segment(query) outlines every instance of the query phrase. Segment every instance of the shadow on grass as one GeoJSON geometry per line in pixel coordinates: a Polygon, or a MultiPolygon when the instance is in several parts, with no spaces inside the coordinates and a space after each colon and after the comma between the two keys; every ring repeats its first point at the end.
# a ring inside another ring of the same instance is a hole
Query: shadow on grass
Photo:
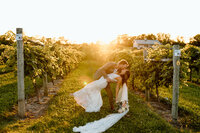
{"type": "Polygon", "coordinates": [[[7,125],[15,123],[18,119],[15,114],[11,115],[10,115],[6,117],[7,116],[4,116],[0,115],[0,132],[6,132],[9,130],[5,127],[7,127],[7,125]]]}

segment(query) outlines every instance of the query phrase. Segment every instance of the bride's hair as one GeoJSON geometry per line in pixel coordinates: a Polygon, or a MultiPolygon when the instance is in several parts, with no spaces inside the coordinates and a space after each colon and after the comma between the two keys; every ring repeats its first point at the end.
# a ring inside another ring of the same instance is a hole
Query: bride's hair
{"type": "Polygon", "coordinates": [[[125,82],[126,84],[128,79],[129,79],[130,75],[130,71],[128,70],[124,73],[126,74],[120,75],[122,78],[122,86],[125,82]]]}

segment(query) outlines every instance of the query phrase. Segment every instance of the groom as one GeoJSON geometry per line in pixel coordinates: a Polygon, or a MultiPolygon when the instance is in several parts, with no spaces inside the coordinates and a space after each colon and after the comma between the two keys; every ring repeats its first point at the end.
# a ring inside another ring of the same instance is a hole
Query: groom
{"type": "Polygon", "coordinates": [[[120,69],[124,69],[128,67],[129,65],[127,61],[123,59],[121,60],[117,63],[113,62],[109,62],[104,65],[97,70],[94,75],[94,79],[97,80],[102,76],[105,76],[103,77],[107,80],[108,84],[105,89],[109,98],[109,101],[112,112],[114,109],[113,100],[113,96],[112,92],[110,88],[110,83],[113,82],[117,82],[115,81],[110,79],[107,75],[108,74],[112,73],[115,71],[113,70],[120,69]]]}

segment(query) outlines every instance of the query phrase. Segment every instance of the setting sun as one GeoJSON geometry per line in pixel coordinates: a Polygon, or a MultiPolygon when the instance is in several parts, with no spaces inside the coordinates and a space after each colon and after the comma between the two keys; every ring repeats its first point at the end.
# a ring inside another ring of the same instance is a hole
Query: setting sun
{"type": "Polygon", "coordinates": [[[15,31],[15,27],[22,27],[26,35],[31,36],[38,35],[48,37],[58,37],[63,36],[69,40],[69,41],[77,43],[102,41],[104,43],[108,43],[114,39],[119,35],[124,34],[132,35],[147,34],[151,33],[155,34],[160,32],[171,34],[174,39],[178,36],[182,36],[186,38],[186,40],[198,33],[200,29],[199,26],[200,20],[197,16],[199,15],[200,9],[198,6],[200,3],[198,0],[186,1],[188,0],[170,0],[166,1],[154,0],[142,0],[138,1],[134,0],[100,0],[102,1],[94,0],[58,0],[60,1],[38,0],[31,1],[21,0],[17,1],[11,0],[2,1],[0,11],[2,12],[1,17],[0,34],[3,34],[9,30],[15,31]]]}

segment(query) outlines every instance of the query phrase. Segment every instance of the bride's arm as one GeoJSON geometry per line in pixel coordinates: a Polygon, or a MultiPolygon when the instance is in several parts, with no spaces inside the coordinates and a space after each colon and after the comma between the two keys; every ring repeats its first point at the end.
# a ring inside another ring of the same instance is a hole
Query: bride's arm
{"type": "Polygon", "coordinates": [[[122,83],[122,78],[120,77],[116,77],[118,78],[114,78],[117,80],[116,91],[116,100],[117,102],[117,98],[119,91],[120,87],[122,83]]]}

